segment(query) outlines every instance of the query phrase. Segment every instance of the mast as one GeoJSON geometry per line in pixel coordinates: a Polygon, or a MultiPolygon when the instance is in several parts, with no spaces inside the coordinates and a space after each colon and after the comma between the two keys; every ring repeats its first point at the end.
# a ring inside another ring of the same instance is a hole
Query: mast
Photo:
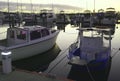
{"type": "Polygon", "coordinates": [[[88,4],[87,0],[86,1],[86,8],[88,11],[88,4]]]}
{"type": "Polygon", "coordinates": [[[9,13],[9,0],[8,1],[8,15],[9,13]]]}
{"type": "Polygon", "coordinates": [[[95,13],[95,0],[94,1],[94,8],[93,13],[95,13]]]}
{"type": "Polygon", "coordinates": [[[32,0],[30,0],[31,6],[31,13],[33,13],[34,12],[33,7],[32,0]]]}
{"type": "Polygon", "coordinates": [[[52,2],[52,10],[54,10],[53,1],[54,0],[50,1],[52,2]]]}
{"type": "Polygon", "coordinates": [[[10,22],[10,18],[9,7],[9,0],[7,0],[7,2],[8,8],[7,6],[8,10],[8,18],[9,22],[8,22],[10,29],[11,27],[10,23],[11,24],[10,22]]]}
{"type": "Polygon", "coordinates": [[[18,0],[17,1],[17,14],[18,12],[18,0]]]}
{"type": "Polygon", "coordinates": [[[21,14],[22,12],[22,0],[21,1],[21,14]]]}

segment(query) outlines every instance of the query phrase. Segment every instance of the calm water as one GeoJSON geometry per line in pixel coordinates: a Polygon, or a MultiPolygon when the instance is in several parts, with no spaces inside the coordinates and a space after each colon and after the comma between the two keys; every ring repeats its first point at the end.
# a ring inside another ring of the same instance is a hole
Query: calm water
{"type": "MultiPolygon", "coordinates": [[[[71,25],[67,25],[65,29],[65,33],[62,29],[58,36],[56,43],[56,45],[50,50],[42,54],[35,56],[32,57],[27,59],[20,60],[13,62],[13,66],[17,68],[33,71],[40,72],[48,73],[53,74],[59,77],[65,77],[72,79],[76,79],[78,81],[120,81],[120,76],[119,78],[120,72],[120,62],[119,64],[120,58],[120,52],[118,50],[120,47],[120,34],[120,25],[116,25],[115,31],[113,32],[112,39],[112,57],[115,53],[116,54],[112,59],[107,62],[107,67],[101,70],[95,72],[89,73],[88,72],[86,69],[86,67],[82,67],[78,68],[75,66],[69,65],[68,62],[67,56],[68,52],[68,48],[70,45],[71,44],[76,41],[78,32],[76,29],[76,27],[71,27],[71,25]],[[91,77],[92,75],[92,79],[91,77]]],[[[1,39],[5,38],[5,33],[0,33],[0,39],[1,39]]],[[[6,28],[4,27],[2,28],[0,28],[0,32],[2,32],[6,31],[6,28]]]]}

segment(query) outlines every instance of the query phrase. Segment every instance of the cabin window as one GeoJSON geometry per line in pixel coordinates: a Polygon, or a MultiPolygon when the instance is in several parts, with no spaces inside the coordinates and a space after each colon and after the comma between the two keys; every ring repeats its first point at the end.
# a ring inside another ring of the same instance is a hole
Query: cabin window
{"type": "Polygon", "coordinates": [[[30,40],[34,40],[40,38],[41,38],[40,30],[34,30],[36,31],[31,31],[30,34],[30,40]]]}
{"type": "Polygon", "coordinates": [[[14,32],[12,29],[10,32],[10,38],[14,38],[15,37],[14,32]]]}
{"type": "Polygon", "coordinates": [[[42,37],[49,35],[49,31],[46,29],[42,29],[41,31],[42,37]]]}
{"type": "Polygon", "coordinates": [[[21,30],[23,31],[18,31],[16,32],[17,38],[18,39],[20,39],[25,40],[26,38],[26,31],[25,31],[21,30]]]}

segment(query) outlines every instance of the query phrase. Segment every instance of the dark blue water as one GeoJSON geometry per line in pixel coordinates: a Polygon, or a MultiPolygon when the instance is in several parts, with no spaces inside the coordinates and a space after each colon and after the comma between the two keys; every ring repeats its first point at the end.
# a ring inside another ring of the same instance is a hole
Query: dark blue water
{"type": "MultiPolygon", "coordinates": [[[[68,52],[68,48],[77,38],[78,30],[77,32],[76,27],[72,27],[71,25],[67,25],[65,29],[65,33],[62,29],[60,32],[57,39],[56,44],[53,48],[46,52],[42,54],[37,55],[30,58],[25,59],[16,61],[13,62],[13,66],[17,68],[33,71],[40,72],[49,73],[59,77],[67,78],[72,79],[79,81],[120,81],[120,76],[119,78],[120,72],[120,62],[119,64],[120,58],[120,51],[119,53],[120,43],[120,25],[116,25],[115,30],[113,33],[112,38],[112,52],[111,56],[114,56],[106,62],[104,63],[108,64],[104,67],[99,67],[103,69],[95,70],[93,70],[89,72],[88,73],[88,68],[90,67],[81,67],[74,65],[69,65],[68,62],[67,56],[68,52]]],[[[2,35],[3,39],[5,35],[2,35]]],[[[0,32],[4,32],[2,31],[0,30],[0,32]]]]}

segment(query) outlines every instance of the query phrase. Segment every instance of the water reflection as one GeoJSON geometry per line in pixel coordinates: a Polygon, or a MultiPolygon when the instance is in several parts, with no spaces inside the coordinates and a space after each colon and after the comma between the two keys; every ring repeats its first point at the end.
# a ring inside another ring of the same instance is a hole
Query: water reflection
{"type": "Polygon", "coordinates": [[[68,78],[76,81],[107,81],[108,79],[109,73],[111,66],[111,57],[110,59],[105,61],[98,64],[89,64],[86,66],[87,65],[82,66],[78,65],[72,65],[71,69],[69,73],[68,78]]]}
{"type": "Polygon", "coordinates": [[[58,45],[56,43],[55,46],[53,48],[46,52],[42,54],[39,54],[35,56],[33,56],[29,58],[19,60],[15,61],[13,61],[13,66],[16,66],[14,67],[22,69],[26,70],[40,72],[41,71],[45,71],[48,67],[51,62],[56,58],[61,50],[60,49],[58,45]]]}

